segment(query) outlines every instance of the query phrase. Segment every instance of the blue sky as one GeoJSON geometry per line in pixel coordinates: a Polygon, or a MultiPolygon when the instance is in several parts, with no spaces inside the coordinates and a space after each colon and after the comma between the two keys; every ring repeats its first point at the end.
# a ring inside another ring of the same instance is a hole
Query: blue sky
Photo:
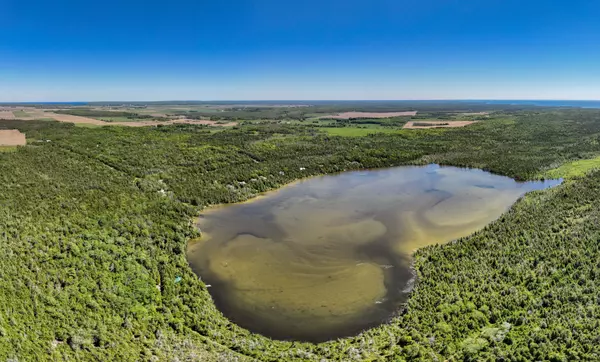
{"type": "Polygon", "coordinates": [[[187,100],[368,99],[600,99],[600,2],[595,0],[409,0],[320,0],[140,1],[0,0],[0,101],[187,100]]]}

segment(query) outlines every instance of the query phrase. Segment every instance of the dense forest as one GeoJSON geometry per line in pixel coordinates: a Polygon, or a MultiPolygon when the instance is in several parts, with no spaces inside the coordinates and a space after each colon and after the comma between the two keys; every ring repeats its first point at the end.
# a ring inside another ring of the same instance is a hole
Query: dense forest
{"type": "Polygon", "coordinates": [[[250,124],[217,131],[189,124],[143,128],[110,127],[88,128],[48,121],[0,121],[0,129],[18,129],[27,134],[28,145],[0,155],[0,274],[0,358],[6,360],[52,360],[357,361],[600,360],[600,246],[600,171],[571,178],[557,188],[529,193],[497,221],[473,235],[445,245],[424,248],[414,255],[418,282],[404,308],[390,322],[353,337],[317,344],[271,340],[233,325],[215,307],[204,283],[190,270],[185,257],[187,241],[199,235],[192,223],[201,208],[214,204],[241,201],[302,177],[355,169],[431,163],[478,168],[524,180],[543,178],[566,163],[600,155],[600,110],[572,110],[508,111],[464,128],[402,131],[358,137],[333,137],[312,124],[250,124]]]}

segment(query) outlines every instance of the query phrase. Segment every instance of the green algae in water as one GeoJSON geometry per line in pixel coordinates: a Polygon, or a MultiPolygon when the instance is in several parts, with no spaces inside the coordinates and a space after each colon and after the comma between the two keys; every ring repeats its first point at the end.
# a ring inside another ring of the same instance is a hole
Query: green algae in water
{"type": "Polygon", "coordinates": [[[352,172],[314,178],[299,182],[245,203],[229,205],[205,211],[198,222],[204,236],[200,241],[191,243],[188,248],[188,259],[192,268],[207,284],[218,308],[234,322],[247,329],[273,338],[310,341],[322,341],[355,334],[384,322],[392,316],[406,298],[413,281],[410,265],[412,251],[427,245],[447,242],[474,232],[497,218],[525,193],[559,184],[559,180],[519,183],[510,178],[495,175],[479,170],[430,165],[426,167],[408,167],[352,172]]]}

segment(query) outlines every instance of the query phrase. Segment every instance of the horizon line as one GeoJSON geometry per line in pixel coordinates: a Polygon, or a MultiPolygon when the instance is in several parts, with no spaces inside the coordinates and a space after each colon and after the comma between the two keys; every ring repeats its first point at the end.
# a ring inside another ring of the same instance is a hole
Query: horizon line
{"type": "Polygon", "coordinates": [[[214,99],[210,100],[192,99],[176,99],[154,100],[92,100],[46,101],[0,101],[0,104],[32,104],[73,103],[141,103],[146,102],[150,103],[157,102],[203,102],[207,103],[212,102],[426,102],[430,101],[445,102],[450,102],[454,101],[458,102],[471,101],[477,102],[494,101],[538,101],[549,102],[553,101],[574,102],[600,102],[600,99],[562,99],[554,98],[550,99],[538,98],[489,98],[484,99],[456,98],[433,98],[431,99],[214,99]]]}

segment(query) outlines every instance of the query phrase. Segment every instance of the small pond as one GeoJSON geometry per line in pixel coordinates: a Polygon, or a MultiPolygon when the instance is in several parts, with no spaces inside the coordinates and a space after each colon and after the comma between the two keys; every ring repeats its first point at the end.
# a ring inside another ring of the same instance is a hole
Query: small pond
{"type": "Polygon", "coordinates": [[[496,219],[526,192],[542,189],[559,184],[560,180],[519,183],[510,178],[496,175],[480,170],[429,165],[424,167],[411,166],[351,172],[312,178],[289,185],[244,203],[228,205],[205,210],[198,221],[203,237],[189,244],[187,257],[192,269],[210,286],[210,292],[217,306],[230,320],[247,329],[277,339],[289,339],[317,342],[355,334],[382,323],[389,319],[406,299],[414,280],[411,270],[411,254],[418,248],[437,243],[443,243],[471,234],[496,219]]]}

